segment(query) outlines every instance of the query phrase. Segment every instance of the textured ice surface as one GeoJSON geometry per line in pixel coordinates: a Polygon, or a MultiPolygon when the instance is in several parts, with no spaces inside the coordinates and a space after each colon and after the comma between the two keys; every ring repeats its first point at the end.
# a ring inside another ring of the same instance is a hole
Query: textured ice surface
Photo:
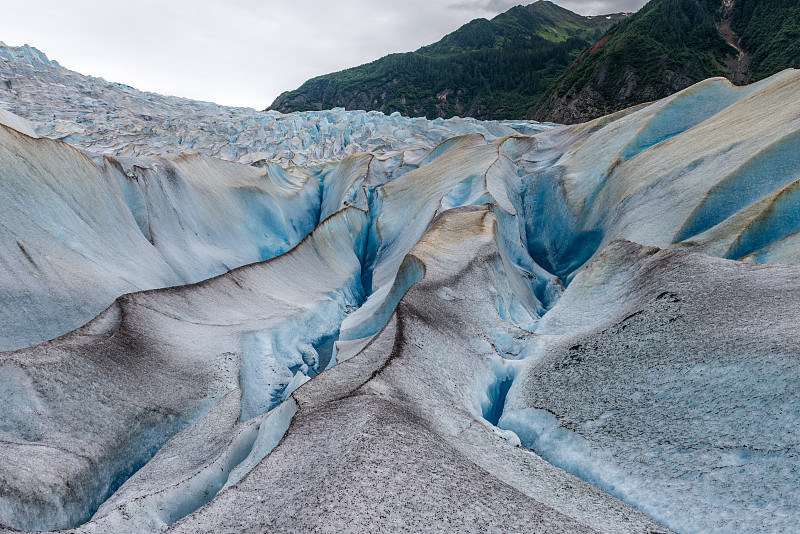
{"type": "MultiPolygon", "coordinates": [[[[800,73],[790,70],[743,89],[712,79],[650,106],[531,136],[510,135],[505,125],[416,120],[337,111],[272,117],[266,133],[297,149],[295,163],[327,162],[281,168],[270,155],[260,169],[201,155],[91,158],[67,143],[31,136],[21,118],[0,116],[0,259],[0,327],[7,347],[22,346],[68,331],[113,304],[83,327],[46,343],[0,354],[0,526],[82,532],[439,531],[628,532],[792,531],[797,525],[797,365],[798,267],[745,262],[800,263],[795,194],[800,106],[800,73]],[[319,141],[340,135],[351,149],[310,157],[319,141]]],[[[116,114],[151,104],[192,124],[213,124],[222,109],[159,97],[61,71],[34,49],[0,48],[12,91],[42,91],[42,101],[17,99],[33,121],[60,97],[84,113],[85,132],[69,140],[81,146],[184,151],[157,127],[137,140],[117,135],[128,127],[163,120],[116,114]],[[104,131],[81,98],[110,104],[104,131]]],[[[201,133],[208,153],[231,159],[229,136],[207,128],[201,133]]]]}
{"type": "Polygon", "coordinates": [[[243,481],[222,493],[208,505],[172,526],[174,532],[286,531],[291,530],[372,531],[389,526],[407,531],[485,531],[494,529],[533,532],[582,532],[586,531],[667,532],[652,521],[500,437],[476,419],[472,407],[472,385],[494,353],[490,344],[480,342],[497,331],[526,335],[516,327],[500,320],[494,302],[499,250],[494,243],[497,220],[486,206],[453,209],[442,215],[409,254],[425,265],[425,277],[406,292],[390,321],[363,351],[311,380],[292,395],[299,409],[286,437],[243,481]],[[437,293],[444,284],[465,298],[443,300],[437,293]],[[575,488],[571,493],[557,490],[565,485],[575,488]]]}
{"type": "MultiPolygon", "coordinates": [[[[253,335],[270,333],[281,346],[305,347],[338,328],[342,316],[361,298],[359,248],[366,215],[351,207],[328,219],[290,253],[268,262],[246,266],[198,284],[132,294],[119,298],[106,312],[83,328],[51,342],[0,355],[2,422],[0,429],[4,461],[0,463],[0,521],[27,530],[50,530],[74,527],[88,520],[114,491],[158,452],[168,439],[202,417],[198,432],[225,433],[232,425],[263,414],[273,407],[295,371],[296,362],[284,352],[263,352],[260,366],[252,366],[249,342],[253,335]],[[224,415],[206,413],[233,389],[241,389],[224,415]],[[303,271],[307,278],[294,276],[303,271]]],[[[205,443],[205,439],[185,437],[171,447],[187,451],[179,456],[173,476],[158,467],[146,468],[163,480],[162,486],[179,483],[210,455],[212,460],[220,451],[199,451],[179,442],[205,443]]],[[[305,372],[313,375],[325,368],[325,361],[307,362],[305,372]]],[[[220,459],[227,474],[238,462],[220,459]]],[[[171,517],[190,504],[183,504],[165,515],[171,517]]],[[[138,486],[153,487],[153,480],[137,481],[138,486]]],[[[203,481],[218,488],[227,480],[203,481]]],[[[129,526],[137,531],[137,518],[129,526]]]]}
{"type": "Polygon", "coordinates": [[[619,241],[607,249],[571,284],[538,331],[548,345],[527,361],[511,388],[499,426],[514,431],[521,440],[551,462],[631,504],[677,532],[783,532],[793,530],[800,515],[800,503],[789,489],[800,484],[797,467],[800,439],[796,426],[800,413],[795,387],[800,375],[800,340],[795,329],[800,310],[800,273],[797,268],[753,266],[684,253],[650,250],[619,241]],[[593,317],[575,313],[591,295],[593,317]]]}
{"type": "Polygon", "coordinates": [[[0,307],[0,349],[13,349],[50,339],[83,325],[123,293],[199,281],[236,267],[276,256],[294,246],[319,223],[320,179],[312,174],[286,171],[272,164],[260,169],[198,155],[164,158],[106,159],[99,165],[65,143],[46,139],[34,139],[0,124],[0,226],[0,255],[3,259],[0,292],[4,306],[0,307]]]}

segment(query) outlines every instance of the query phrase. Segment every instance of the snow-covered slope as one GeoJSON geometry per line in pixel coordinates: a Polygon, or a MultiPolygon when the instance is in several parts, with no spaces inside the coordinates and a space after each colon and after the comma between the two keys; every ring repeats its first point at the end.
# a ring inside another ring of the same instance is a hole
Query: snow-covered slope
{"type": "MultiPolygon", "coordinates": [[[[43,338],[40,328],[61,334],[110,306],[84,327],[45,343],[0,355],[0,525],[11,528],[89,532],[431,531],[634,532],[791,531],[800,520],[796,463],[800,440],[791,423],[799,418],[797,316],[800,267],[749,262],[798,263],[796,186],[800,148],[800,71],[787,71],[753,86],[738,88],[711,79],[663,101],[587,123],[524,136],[468,131],[434,146],[435,133],[319,165],[256,168],[199,155],[93,159],[61,141],[31,137],[18,117],[0,115],[0,184],[3,273],[1,329],[6,346],[22,347],[43,338]],[[119,296],[125,291],[186,284],[119,296]]],[[[335,122],[324,114],[281,118],[357,131],[358,113],[334,112],[335,122]]],[[[382,116],[381,125],[408,123],[408,119],[382,116]]],[[[95,130],[92,143],[115,137],[95,130]]]]}

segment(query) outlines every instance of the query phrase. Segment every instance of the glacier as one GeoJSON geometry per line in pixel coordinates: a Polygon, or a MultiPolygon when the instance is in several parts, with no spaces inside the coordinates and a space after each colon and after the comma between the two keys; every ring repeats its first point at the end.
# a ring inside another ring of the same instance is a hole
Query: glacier
{"type": "Polygon", "coordinates": [[[431,121],[424,118],[405,119],[396,114],[389,118],[378,112],[345,112],[340,108],[323,112],[296,113],[285,115],[278,112],[262,112],[140,91],[128,86],[77,73],[49,60],[44,53],[30,46],[12,47],[0,42],[0,108],[26,119],[39,136],[64,141],[97,155],[126,156],[159,156],[195,152],[238,163],[263,165],[271,161],[282,166],[315,164],[338,160],[347,155],[368,152],[385,157],[426,153],[440,143],[456,135],[475,132],[493,139],[516,133],[531,134],[555,126],[529,121],[479,121],[469,118],[439,119],[431,121]]]}
{"type": "Polygon", "coordinates": [[[31,531],[105,532],[484,531],[645,533],[788,532],[800,525],[798,418],[800,279],[796,191],[800,175],[800,71],[788,70],[748,87],[735,87],[723,79],[709,79],[665,99],[576,126],[428,120],[340,110],[279,115],[153,95],[68,71],[31,47],[0,47],[0,259],[0,532],[31,531]]]}

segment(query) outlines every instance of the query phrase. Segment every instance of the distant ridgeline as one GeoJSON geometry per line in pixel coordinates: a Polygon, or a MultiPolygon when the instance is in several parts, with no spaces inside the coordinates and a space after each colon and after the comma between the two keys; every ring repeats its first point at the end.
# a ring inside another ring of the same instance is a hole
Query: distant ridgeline
{"type": "Polygon", "coordinates": [[[708,77],[725,76],[738,85],[757,81],[788,67],[800,67],[800,4],[795,0],[652,0],[634,15],[619,14],[588,17],[578,15],[549,2],[541,0],[525,7],[517,6],[491,20],[476,19],[433,44],[410,53],[393,54],[368,64],[307,80],[299,89],[281,94],[269,108],[286,112],[342,107],[434,117],[470,116],[482,119],[530,118],[563,123],[581,122],[634,105],[663,98],[708,77]]]}
{"type": "Polygon", "coordinates": [[[526,7],[518,6],[489,20],[477,18],[435,43],[413,52],[389,55],[371,63],[311,79],[295,90],[281,94],[269,108],[283,112],[318,110],[340,107],[381,111],[388,114],[397,111],[405,115],[435,117],[470,116],[481,119],[520,118],[526,116],[533,103],[539,100],[580,53],[602,36],[603,32],[626,15],[622,14],[588,17],[579,15],[546,1],[539,1],[526,7]]]}

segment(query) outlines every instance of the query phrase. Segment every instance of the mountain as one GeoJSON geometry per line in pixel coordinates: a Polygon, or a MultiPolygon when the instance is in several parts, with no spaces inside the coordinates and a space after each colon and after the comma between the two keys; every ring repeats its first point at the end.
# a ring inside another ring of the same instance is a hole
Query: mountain
{"type": "Polygon", "coordinates": [[[528,116],[543,120],[565,123],[580,122],[638,104],[662,98],[709,77],[725,76],[735,83],[742,84],[762,79],[788,67],[800,67],[800,6],[791,0],[651,0],[641,10],[610,30],[596,43],[579,57],[556,82],[546,96],[539,101],[528,116]]]}
{"type": "Polygon", "coordinates": [[[604,31],[628,15],[622,14],[587,17],[576,14],[544,0],[526,6],[518,6],[489,20],[477,18],[437,42],[410,53],[393,54],[364,65],[311,79],[295,90],[281,94],[269,108],[283,112],[328,109],[334,107],[399,112],[408,116],[444,117],[469,116],[481,119],[521,118],[577,56],[600,37],[604,31]]]}
{"type": "Polygon", "coordinates": [[[800,66],[800,8],[794,0],[652,0],[636,13],[591,17],[582,17],[546,1],[513,8],[489,21],[481,18],[470,22],[438,42],[410,53],[389,55],[372,63],[311,79],[297,89],[281,94],[269,108],[285,112],[341,106],[350,109],[371,109],[430,117],[471,116],[484,119],[526,117],[548,122],[574,123],[588,120],[635,105],[658,100],[709,77],[724,76],[739,85],[761,80],[783,69],[800,66]]]}
{"type": "MultiPolygon", "coordinates": [[[[0,533],[67,530],[76,534],[167,532],[490,532],[664,534],[671,532],[792,532],[800,516],[798,452],[800,357],[800,120],[800,71],[789,70],[740,88],[721,78],[706,80],[659,101],[580,124],[493,138],[469,131],[431,147],[423,129],[446,122],[347,111],[289,114],[322,144],[363,131],[370,116],[382,119],[364,151],[320,164],[254,167],[198,154],[89,158],[85,149],[39,136],[19,117],[0,112],[0,336],[20,348],[0,353],[0,533]],[[69,323],[87,323],[45,343],[20,346],[20,333],[69,323]]],[[[140,145],[141,140],[92,130],[99,147],[108,139],[140,145]]],[[[303,136],[276,123],[275,136],[303,136]]],[[[453,122],[491,130],[497,123],[453,122]]],[[[208,132],[208,140],[227,141],[224,133],[208,132]]]]}

